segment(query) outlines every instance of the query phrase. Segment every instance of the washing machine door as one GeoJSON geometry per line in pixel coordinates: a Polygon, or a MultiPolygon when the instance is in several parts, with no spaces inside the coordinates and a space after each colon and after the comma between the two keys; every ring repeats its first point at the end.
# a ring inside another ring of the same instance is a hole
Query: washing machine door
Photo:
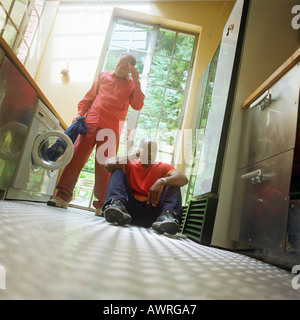
{"type": "Polygon", "coordinates": [[[67,165],[71,160],[74,152],[72,140],[64,133],[59,131],[54,130],[45,132],[37,136],[33,145],[32,153],[32,157],[33,161],[36,165],[45,169],[54,170],[60,169],[67,165]]]}

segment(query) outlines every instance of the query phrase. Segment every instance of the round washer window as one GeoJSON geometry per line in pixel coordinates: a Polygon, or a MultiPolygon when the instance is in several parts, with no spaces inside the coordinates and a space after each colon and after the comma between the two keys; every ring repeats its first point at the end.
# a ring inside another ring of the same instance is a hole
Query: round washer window
{"type": "Polygon", "coordinates": [[[62,132],[58,131],[50,131],[41,134],[37,137],[34,143],[32,152],[32,156],[34,161],[36,165],[46,169],[54,170],[62,168],[68,164],[71,160],[74,152],[73,145],[72,141],[67,135],[62,132]]]}

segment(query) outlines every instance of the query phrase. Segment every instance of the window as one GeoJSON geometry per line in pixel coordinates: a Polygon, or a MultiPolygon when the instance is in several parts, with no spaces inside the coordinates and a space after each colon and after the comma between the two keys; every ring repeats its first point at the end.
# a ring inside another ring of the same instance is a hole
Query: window
{"type": "Polygon", "coordinates": [[[187,202],[192,199],[194,190],[196,176],[199,163],[200,154],[202,147],[203,139],[206,127],[207,120],[209,111],[211,106],[212,95],[214,86],[216,70],[220,51],[220,43],[213,57],[208,65],[205,70],[202,84],[201,93],[199,100],[199,104],[198,114],[196,115],[195,124],[196,134],[193,138],[193,162],[190,164],[186,164],[186,169],[185,167],[186,174],[189,178],[189,184],[185,187],[186,191],[185,195],[183,197],[183,202],[187,202]]]}
{"type": "Polygon", "coordinates": [[[133,53],[137,58],[137,69],[140,73],[142,89],[146,95],[143,109],[139,112],[130,109],[127,119],[127,124],[120,139],[119,154],[126,153],[130,147],[137,148],[141,139],[146,136],[155,139],[158,143],[159,148],[158,155],[158,160],[172,163],[174,147],[176,141],[177,129],[181,129],[181,123],[184,111],[185,94],[187,90],[189,77],[191,73],[195,36],[168,29],[155,25],[145,25],[133,22],[117,19],[114,26],[109,46],[104,70],[112,71],[116,64],[118,57],[122,52],[127,51],[133,53]],[[130,137],[130,131],[133,131],[130,137]]]}
{"type": "MultiPolygon", "coordinates": [[[[158,151],[157,160],[172,163],[174,148],[176,144],[177,133],[181,126],[182,118],[184,113],[186,94],[191,73],[194,50],[197,39],[195,35],[173,30],[157,25],[152,25],[121,19],[115,17],[110,34],[106,57],[103,62],[102,71],[114,71],[119,55],[125,51],[133,53],[137,59],[136,68],[140,75],[142,90],[145,94],[144,108],[139,112],[130,108],[126,118],[126,122],[120,137],[119,150],[118,154],[122,155],[137,149],[141,139],[146,137],[153,138],[158,142],[158,151]]],[[[78,193],[80,189],[76,186],[74,194],[78,193]]],[[[80,203],[75,198],[73,204],[80,203]]],[[[86,191],[87,197],[91,193],[86,191]]],[[[82,176],[86,174],[83,170],[82,176]]]]}
{"type": "Polygon", "coordinates": [[[39,22],[44,3],[44,0],[1,0],[0,5],[0,17],[1,35],[17,56],[23,64],[29,52],[34,34],[39,22]]]}

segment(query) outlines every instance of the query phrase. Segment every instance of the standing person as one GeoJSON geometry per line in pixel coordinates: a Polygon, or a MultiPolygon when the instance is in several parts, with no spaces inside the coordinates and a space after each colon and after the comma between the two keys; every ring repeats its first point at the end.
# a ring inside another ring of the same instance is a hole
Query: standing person
{"type": "Polygon", "coordinates": [[[103,209],[105,219],[111,223],[117,222],[120,226],[129,223],[140,226],[147,227],[151,227],[159,233],[166,232],[170,234],[176,234],[180,228],[180,221],[182,213],[182,205],[180,187],[185,185],[188,181],[187,177],[168,164],[155,161],[157,150],[157,146],[156,142],[150,139],[143,139],[137,152],[128,156],[116,157],[106,160],[105,169],[111,173],[104,202],[103,209]]]}
{"type": "Polygon", "coordinates": [[[55,197],[48,201],[47,204],[54,207],[67,208],[69,203],[72,199],[73,191],[81,171],[88,159],[95,145],[98,152],[100,146],[106,146],[106,155],[103,151],[102,157],[97,153],[95,161],[95,178],[94,195],[98,199],[92,203],[96,210],[96,215],[101,214],[101,209],[104,199],[107,185],[109,178],[109,174],[104,168],[104,161],[99,161],[108,154],[112,155],[116,155],[118,148],[120,134],[128,111],[129,105],[136,110],[141,110],[144,102],[144,95],[141,90],[138,71],[134,68],[136,61],[135,56],[129,53],[122,53],[119,58],[116,66],[114,72],[101,72],[86,95],[78,104],[78,113],[73,120],[74,124],[78,118],[86,115],[85,121],[87,129],[86,135],[79,135],[74,145],[74,154],[72,160],[65,168],[56,187],[58,191],[55,197]],[[113,132],[115,137],[114,142],[106,136],[107,131],[109,133],[113,132]],[[97,134],[104,132],[101,139],[97,138],[97,134]],[[130,72],[132,79],[128,76],[130,72]]]}

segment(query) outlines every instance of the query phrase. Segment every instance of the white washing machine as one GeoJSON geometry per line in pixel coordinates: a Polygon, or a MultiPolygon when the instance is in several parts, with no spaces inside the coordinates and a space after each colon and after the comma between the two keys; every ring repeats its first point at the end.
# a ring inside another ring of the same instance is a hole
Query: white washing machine
{"type": "Polygon", "coordinates": [[[70,138],[65,134],[59,125],[59,121],[41,101],[37,99],[36,103],[29,126],[28,132],[16,170],[11,185],[8,189],[5,198],[11,199],[47,202],[53,194],[57,180],[59,170],[69,163],[73,155],[73,144],[70,138]],[[47,157],[48,151],[54,148],[58,144],[60,153],[53,157],[47,157]]]}

